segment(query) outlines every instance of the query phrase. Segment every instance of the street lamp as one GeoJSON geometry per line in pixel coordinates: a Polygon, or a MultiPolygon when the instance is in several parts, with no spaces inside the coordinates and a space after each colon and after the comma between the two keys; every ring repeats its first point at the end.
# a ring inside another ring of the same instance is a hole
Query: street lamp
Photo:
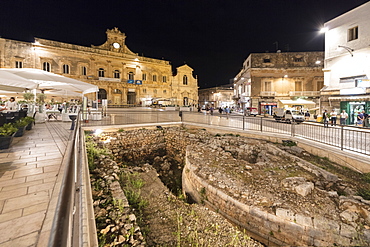
{"type": "Polygon", "coordinates": [[[351,48],[346,46],[338,45],[338,48],[343,48],[348,51],[351,55],[353,58],[353,53],[351,53],[355,50],[351,48]]]}

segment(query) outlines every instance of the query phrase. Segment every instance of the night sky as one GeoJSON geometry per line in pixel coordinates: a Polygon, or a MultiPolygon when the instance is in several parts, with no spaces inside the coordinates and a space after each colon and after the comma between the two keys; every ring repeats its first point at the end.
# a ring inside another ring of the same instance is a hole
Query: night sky
{"type": "Polygon", "coordinates": [[[73,0],[0,0],[0,37],[25,41],[34,41],[34,37],[87,46],[100,45],[106,41],[105,30],[117,27],[126,34],[126,45],[134,52],[149,57],[169,60],[174,67],[180,66],[186,63],[194,69],[194,74],[198,75],[199,85],[203,88],[226,84],[240,71],[243,62],[249,53],[264,52],[276,52],[277,48],[282,51],[323,51],[324,47],[323,36],[317,33],[323,23],[344,13],[368,1],[364,0],[257,0],[253,1],[247,0],[119,0],[91,1],[73,0]]]}

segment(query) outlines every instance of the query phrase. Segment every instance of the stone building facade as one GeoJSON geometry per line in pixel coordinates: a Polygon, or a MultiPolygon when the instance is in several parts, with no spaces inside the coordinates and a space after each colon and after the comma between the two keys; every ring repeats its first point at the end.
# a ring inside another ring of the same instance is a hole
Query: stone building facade
{"type": "Polygon", "coordinates": [[[275,53],[251,53],[244,62],[242,70],[238,73],[234,79],[234,99],[240,108],[249,107],[257,108],[260,114],[261,112],[272,114],[274,107],[297,107],[303,109],[313,109],[317,107],[319,102],[320,90],[324,87],[323,66],[324,55],[323,52],[279,52],[275,53]],[[304,99],[304,103],[300,102],[294,103],[298,99],[304,99]]]}
{"type": "Polygon", "coordinates": [[[357,113],[365,110],[368,114],[370,111],[370,38],[370,19],[368,15],[370,11],[370,1],[364,4],[325,23],[324,27],[327,31],[325,33],[325,64],[324,71],[325,87],[321,94],[321,110],[327,109],[328,110],[334,109],[338,112],[344,110],[350,115],[347,124],[352,124],[356,122],[357,113]]]}
{"type": "Polygon", "coordinates": [[[216,87],[201,89],[199,89],[199,102],[200,106],[212,105],[216,108],[228,106],[232,106],[234,104],[233,97],[233,89],[232,84],[228,85],[225,85],[216,87]]]}
{"type": "Polygon", "coordinates": [[[193,74],[193,69],[187,65],[178,67],[174,75],[169,61],[162,60],[145,57],[131,51],[125,44],[126,35],[116,28],[106,31],[107,39],[105,43],[99,46],[93,46],[89,47],[36,38],[34,43],[13,40],[0,38],[0,68],[33,68],[40,69],[94,84],[100,88],[97,96],[93,94],[88,95],[89,101],[107,99],[108,105],[112,106],[135,105],[150,105],[160,100],[165,100],[169,104],[182,106],[196,104],[198,99],[198,84],[197,79],[193,74]]]}

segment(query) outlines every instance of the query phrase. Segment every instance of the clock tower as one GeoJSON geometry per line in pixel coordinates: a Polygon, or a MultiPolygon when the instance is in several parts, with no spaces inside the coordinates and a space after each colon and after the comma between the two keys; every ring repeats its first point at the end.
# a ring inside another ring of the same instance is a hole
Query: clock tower
{"type": "Polygon", "coordinates": [[[120,31],[117,27],[114,28],[106,31],[107,39],[107,41],[103,44],[99,46],[96,46],[92,45],[92,48],[107,50],[115,52],[131,54],[135,55],[136,54],[132,52],[126,47],[125,42],[126,35],[120,31]]]}

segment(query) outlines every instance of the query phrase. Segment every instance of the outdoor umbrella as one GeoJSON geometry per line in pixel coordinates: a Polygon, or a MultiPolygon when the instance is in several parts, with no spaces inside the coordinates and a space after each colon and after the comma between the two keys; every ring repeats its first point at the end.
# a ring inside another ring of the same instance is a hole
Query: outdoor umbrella
{"type": "MultiPolygon", "coordinates": [[[[98,90],[98,87],[94,85],[77,80],[48,72],[42,70],[27,68],[21,69],[0,69],[1,72],[7,72],[19,77],[37,84],[37,88],[40,90],[63,90],[85,94],[99,91],[98,90]]],[[[1,76],[0,79],[1,82],[1,76]]]]}
{"type": "Polygon", "coordinates": [[[22,92],[26,90],[38,88],[38,84],[34,82],[14,74],[8,71],[1,69],[0,70],[0,90],[11,92],[22,92]]]}

